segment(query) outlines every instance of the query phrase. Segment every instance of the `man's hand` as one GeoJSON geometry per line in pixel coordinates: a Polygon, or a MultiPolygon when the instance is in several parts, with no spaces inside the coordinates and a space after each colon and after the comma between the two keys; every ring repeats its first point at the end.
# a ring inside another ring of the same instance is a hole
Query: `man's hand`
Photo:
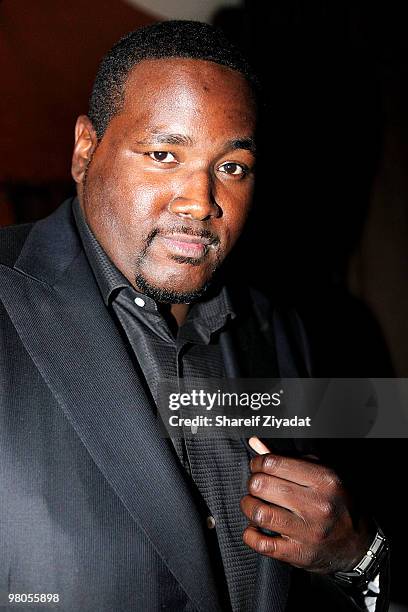
{"type": "Polygon", "coordinates": [[[322,574],[351,570],[361,559],[371,544],[375,531],[367,520],[354,516],[355,509],[340,480],[334,471],[312,460],[290,458],[273,454],[256,438],[251,438],[250,443],[256,451],[266,453],[253,458],[250,465],[252,475],[248,483],[249,494],[241,499],[241,509],[250,522],[243,535],[244,542],[259,553],[288,563],[296,567],[322,574]],[[278,536],[266,536],[258,528],[279,532],[278,536]]]}

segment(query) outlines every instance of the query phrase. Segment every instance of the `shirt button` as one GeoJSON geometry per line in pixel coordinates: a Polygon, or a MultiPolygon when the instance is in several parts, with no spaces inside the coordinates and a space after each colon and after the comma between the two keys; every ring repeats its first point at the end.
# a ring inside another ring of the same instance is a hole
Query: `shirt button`
{"type": "Polygon", "coordinates": [[[134,300],[135,304],[140,307],[144,307],[145,306],[145,302],[142,298],[138,297],[137,296],[134,300]]]}
{"type": "Polygon", "coordinates": [[[207,528],[211,530],[215,528],[216,524],[216,521],[214,517],[210,515],[211,516],[208,516],[206,520],[207,528]]]}

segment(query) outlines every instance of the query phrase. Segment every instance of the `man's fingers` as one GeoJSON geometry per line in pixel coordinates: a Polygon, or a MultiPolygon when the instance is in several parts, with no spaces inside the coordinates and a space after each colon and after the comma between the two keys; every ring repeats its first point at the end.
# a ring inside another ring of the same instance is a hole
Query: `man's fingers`
{"type": "Polygon", "coordinates": [[[301,516],[306,515],[305,511],[313,502],[315,498],[315,494],[311,489],[290,481],[260,472],[255,472],[250,478],[248,482],[248,491],[253,496],[287,509],[301,516]]]}
{"type": "Polygon", "coordinates": [[[270,453],[257,456],[251,459],[250,466],[252,473],[261,472],[275,476],[298,484],[303,486],[314,487],[327,484],[331,484],[336,478],[335,474],[328,468],[320,464],[302,459],[287,457],[270,453]]]}
{"type": "Polygon", "coordinates": [[[243,534],[243,542],[260,554],[288,563],[297,567],[308,567],[313,561],[311,552],[309,552],[297,542],[288,538],[267,536],[259,531],[253,526],[248,526],[243,534]]]}
{"type": "Polygon", "coordinates": [[[305,528],[305,524],[298,516],[286,509],[276,505],[264,503],[260,499],[247,495],[242,498],[240,504],[242,511],[251,523],[258,527],[270,530],[289,537],[298,537],[303,534],[305,528]]]}

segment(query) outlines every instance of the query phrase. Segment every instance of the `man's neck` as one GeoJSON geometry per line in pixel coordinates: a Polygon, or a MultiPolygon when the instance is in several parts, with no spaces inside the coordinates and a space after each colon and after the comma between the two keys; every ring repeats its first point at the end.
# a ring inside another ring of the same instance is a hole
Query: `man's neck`
{"type": "Polygon", "coordinates": [[[172,304],[170,308],[170,311],[172,315],[176,321],[179,328],[182,324],[183,324],[187,316],[190,306],[189,304],[172,304]]]}

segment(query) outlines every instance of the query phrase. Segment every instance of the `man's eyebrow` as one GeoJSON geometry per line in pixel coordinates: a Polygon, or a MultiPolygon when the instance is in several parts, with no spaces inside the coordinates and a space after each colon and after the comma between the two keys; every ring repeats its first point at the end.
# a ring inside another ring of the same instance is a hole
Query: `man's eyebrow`
{"type": "Polygon", "coordinates": [[[137,145],[142,145],[167,144],[172,145],[193,146],[193,141],[189,136],[181,134],[173,133],[157,133],[153,132],[152,134],[143,139],[135,141],[137,145]]]}
{"type": "Polygon", "coordinates": [[[256,150],[256,146],[254,138],[249,137],[247,138],[240,138],[234,139],[228,142],[228,148],[232,150],[242,149],[251,151],[255,156],[256,150]]]}
{"type": "MultiPolygon", "coordinates": [[[[195,145],[191,137],[177,133],[170,133],[152,132],[151,135],[144,137],[146,138],[135,140],[136,144],[142,146],[146,146],[160,144],[191,146],[195,145]]],[[[256,153],[256,147],[254,138],[250,137],[246,137],[244,138],[236,138],[227,142],[225,148],[228,150],[236,150],[241,149],[248,150],[254,154],[256,153]]]]}

